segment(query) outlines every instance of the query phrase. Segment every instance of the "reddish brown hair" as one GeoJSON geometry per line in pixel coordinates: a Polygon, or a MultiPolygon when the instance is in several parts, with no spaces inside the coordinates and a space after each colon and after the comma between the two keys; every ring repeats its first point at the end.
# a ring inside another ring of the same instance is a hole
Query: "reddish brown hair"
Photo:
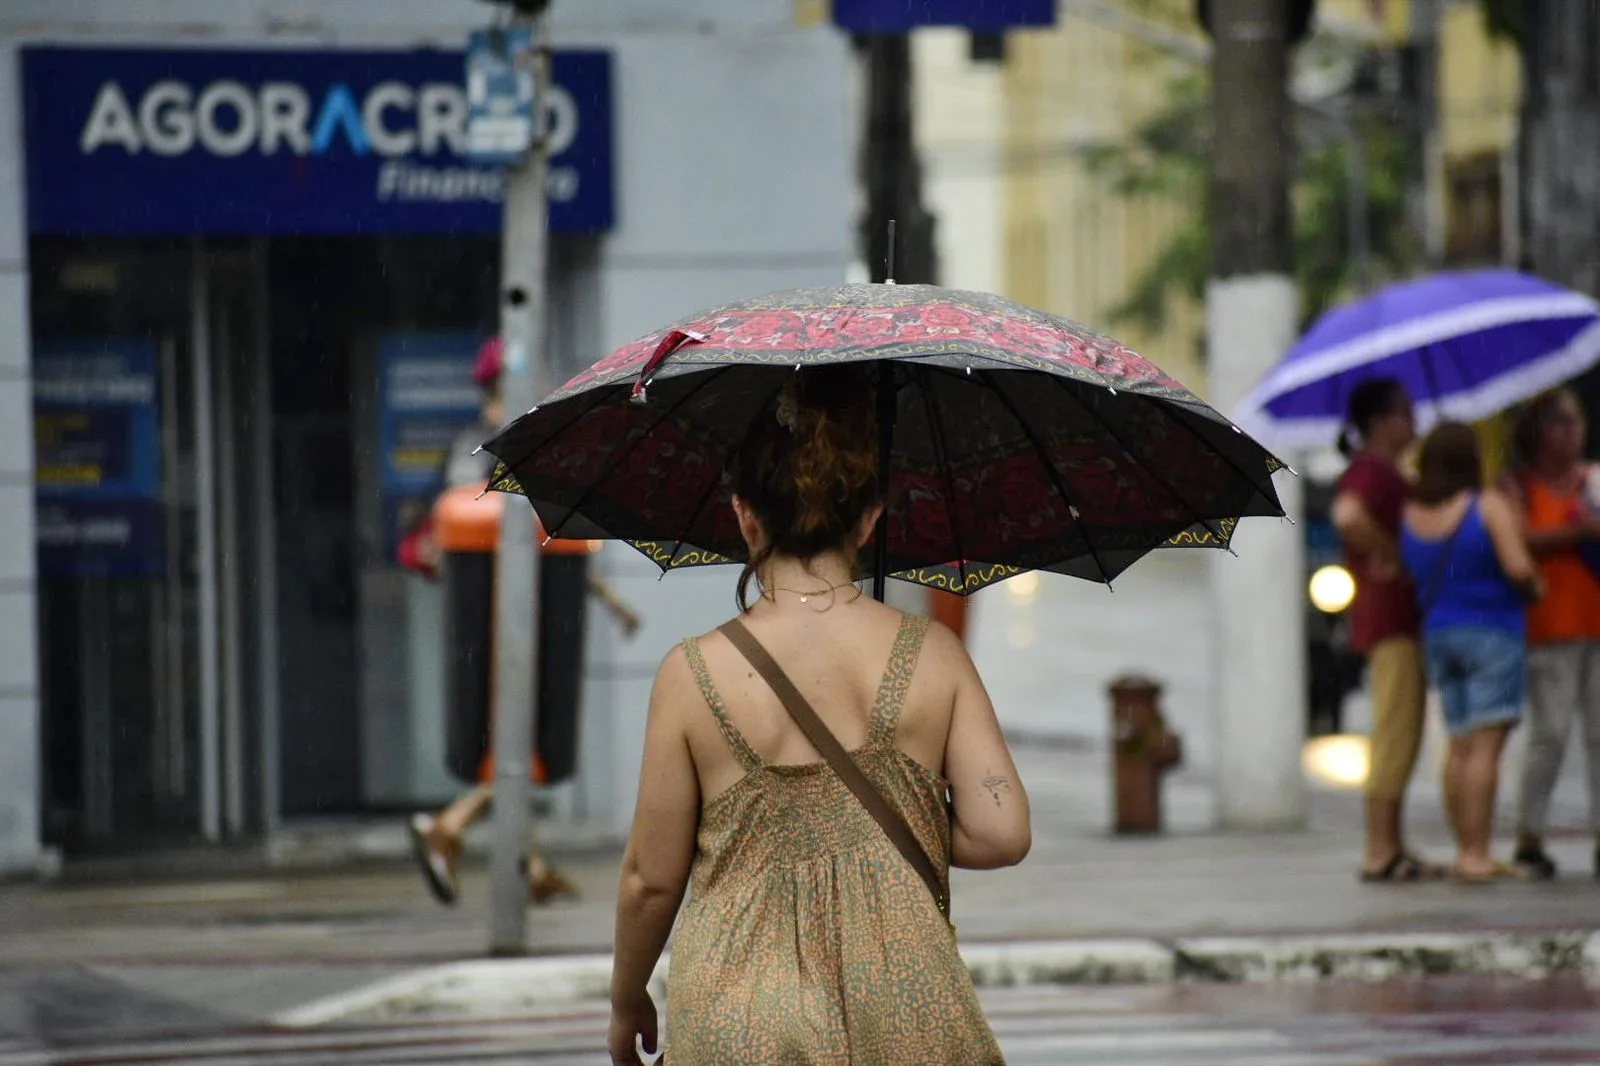
{"type": "Polygon", "coordinates": [[[748,585],[762,565],[776,553],[807,560],[846,547],[868,511],[880,500],[877,433],[872,376],[861,367],[841,366],[798,371],[761,414],[733,465],[733,489],[753,510],[767,536],[767,543],[748,560],[736,589],[740,609],[746,609],[748,585]]]}

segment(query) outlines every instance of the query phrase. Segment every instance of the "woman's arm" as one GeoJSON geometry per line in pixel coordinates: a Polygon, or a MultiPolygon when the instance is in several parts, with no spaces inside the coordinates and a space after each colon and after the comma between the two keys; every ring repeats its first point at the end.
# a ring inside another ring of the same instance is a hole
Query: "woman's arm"
{"type": "Polygon", "coordinates": [[[1374,518],[1361,497],[1351,492],[1342,492],[1335,497],[1331,509],[1331,520],[1340,537],[1349,548],[1368,555],[1379,565],[1393,564],[1398,558],[1397,541],[1374,518]]]}
{"type": "Polygon", "coordinates": [[[686,708],[701,698],[681,646],[669,654],[658,671],[650,700],[635,816],[623,861],[618,894],[611,998],[614,1008],[636,1005],[647,993],[647,985],[668,939],[686,888],[694,855],[700,803],[698,779],[683,727],[686,708]]]}
{"type": "Polygon", "coordinates": [[[1539,571],[1523,529],[1520,517],[1510,500],[1497,490],[1488,490],[1483,493],[1480,504],[1483,519],[1500,566],[1508,580],[1533,592],[1539,592],[1539,571]]]}
{"type": "Polygon", "coordinates": [[[958,672],[945,758],[945,775],[950,782],[954,809],[951,852],[951,865],[975,869],[999,868],[1020,863],[1031,848],[1030,804],[990,700],[972,660],[957,637],[942,625],[929,630],[928,643],[935,656],[956,666],[958,672]]]}

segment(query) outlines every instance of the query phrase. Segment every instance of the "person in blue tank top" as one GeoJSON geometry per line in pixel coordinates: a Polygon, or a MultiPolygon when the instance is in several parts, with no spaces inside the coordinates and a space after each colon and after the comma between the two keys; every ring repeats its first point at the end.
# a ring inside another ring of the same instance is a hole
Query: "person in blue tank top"
{"type": "Polygon", "coordinates": [[[1490,840],[1501,753],[1508,733],[1521,719],[1525,684],[1525,606],[1542,593],[1537,570],[1513,502],[1499,491],[1483,487],[1482,461],[1476,435],[1470,426],[1447,422],[1432,430],[1421,447],[1418,481],[1402,517],[1400,557],[1417,588],[1430,681],[1439,693],[1450,741],[1445,776],[1446,807],[1459,849],[1452,875],[1464,881],[1485,882],[1512,875],[1513,868],[1492,859],[1490,840]]]}

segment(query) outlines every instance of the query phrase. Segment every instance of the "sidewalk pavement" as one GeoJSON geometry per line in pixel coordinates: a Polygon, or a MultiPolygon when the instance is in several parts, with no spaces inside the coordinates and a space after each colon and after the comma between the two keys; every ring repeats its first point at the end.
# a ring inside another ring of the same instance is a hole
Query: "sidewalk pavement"
{"type": "MultiPolygon", "coordinates": [[[[1563,795],[1551,848],[1565,875],[1556,883],[1362,885],[1354,877],[1360,841],[1360,796],[1350,792],[1312,792],[1308,828],[1300,833],[1232,834],[1213,831],[1209,784],[1180,770],[1167,781],[1168,834],[1121,840],[1107,835],[1109,794],[1104,752],[1039,746],[1018,750],[1019,768],[1034,802],[1035,845],[1028,860],[1013,870],[954,874],[954,914],[965,954],[982,984],[1282,979],[1458,972],[1600,974],[1600,883],[1592,879],[1592,846],[1580,811],[1563,795]]],[[[438,908],[404,859],[403,829],[394,825],[390,860],[344,869],[245,871],[224,877],[44,883],[0,888],[0,1019],[31,996],[69,1005],[92,995],[132,997],[147,1012],[196,1012],[205,1018],[307,1025],[362,1018],[456,1012],[507,1013],[605,994],[617,860],[615,850],[562,855],[562,865],[584,893],[582,902],[529,911],[530,960],[486,961],[488,877],[480,865],[465,871],[463,906],[438,908]]],[[[1422,781],[1411,804],[1413,843],[1430,858],[1448,859],[1448,841],[1436,789],[1422,781]]]]}

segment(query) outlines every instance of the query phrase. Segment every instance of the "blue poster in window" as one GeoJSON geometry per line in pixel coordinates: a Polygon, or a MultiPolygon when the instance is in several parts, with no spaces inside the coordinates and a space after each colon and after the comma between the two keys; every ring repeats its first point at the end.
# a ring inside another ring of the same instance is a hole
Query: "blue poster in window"
{"type": "Polygon", "coordinates": [[[89,341],[39,346],[33,360],[36,520],[40,573],[46,576],[85,574],[120,576],[157,574],[163,568],[157,355],[154,343],[142,341],[89,341]]]}
{"type": "Polygon", "coordinates": [[[385,518],[387,551],[391,558],[400,539],[425,515],[445,485],[445,467],[456,439],[480,421],[482,394],[472,378],[477,351],[486,338],[479,333],[389,334],[378,341],[380,482],[385,518]]]}

